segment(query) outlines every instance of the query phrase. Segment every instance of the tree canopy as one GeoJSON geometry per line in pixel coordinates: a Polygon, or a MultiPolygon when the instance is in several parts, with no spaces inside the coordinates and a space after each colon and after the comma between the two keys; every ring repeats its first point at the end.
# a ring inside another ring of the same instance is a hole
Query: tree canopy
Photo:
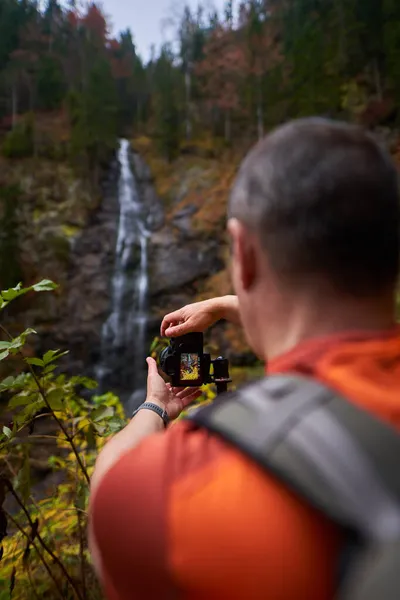
{"type": "Polygon", "coordinates": [[[61,4],[58,0],[47,0],[44,6],[35,0],[2,0],[0,7],[0,123],[3,130],[16,127],[25,113],[36,115],[44,111],[64,111],[68,116],[71,132],[69,153],[90,169],[105,160],[119,135],[127,130],[137,132],[144,130],[156,138],[163,153],[172,160],[183,142],[207,132],[231,143],[240,138],[251,139],[262,136],[266,129],[288,118],[312,114],[339,116],[372,125],[397,120],[400,95],[400,5],[394,0],[228,0],[220,14],[200,3],[196,11],[186,6],[174,21],[175,43],[163,45],[146,64],[137,53],[132,32],[128,29],[113,37],[100,5],[90,1],[81,8],[73,1],[61,4]]]}

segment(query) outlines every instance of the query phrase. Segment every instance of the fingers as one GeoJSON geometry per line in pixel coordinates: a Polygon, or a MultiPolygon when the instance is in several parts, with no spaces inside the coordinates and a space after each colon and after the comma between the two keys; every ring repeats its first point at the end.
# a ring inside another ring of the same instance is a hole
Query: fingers
{"type": "Polygon", "coordinates": [[[172,327],[177,324],[182,320],[183,320],[182,310],[177,310],[179,311],[172,312],[165,316],[161,324],[160,332],[162,337],[168,336],[167,330],[172,326],[172,327]]]}
{"type": "Polygon", "coordinates": [[[197,393],[202,394],[201,390],[198,389],[200,388],[192,388],[188,387],[190,388],[183,388],[185,389],[179,388],[173,388],[173,390],[172,390],[174,394],[177,398],[184,399],[189,396],[197,393]]]}
{"type": "Polygon", "coordinates": [[[182,323],[175,325],[168,325],[168,326],[165,331],[165,336],[168,337],[172,338],[174,337],[178,337],[190,332],[190,322],[185,322],[187,323],[182,323]]]}
{"type": "Polygon", "coordinates": [[[190,394],[185,397],[180,399],[182,403],[183,408],[185,408],[191,404],[202,395],[202,394],[201,390],[196,390],[190,394]]]}

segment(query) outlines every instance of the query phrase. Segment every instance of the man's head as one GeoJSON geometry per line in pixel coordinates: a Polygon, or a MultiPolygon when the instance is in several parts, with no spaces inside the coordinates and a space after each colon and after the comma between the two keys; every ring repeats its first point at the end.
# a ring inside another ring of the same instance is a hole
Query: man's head
{"type": "Polygon", "coordinates": [[[255,147],[244,161],[232,191],[229,210],[229,228],[233,245],[233,280],[240,302],[244,324],[253,347],[259,350],[257,314],[253,311],[264,301],[283,306],[291,297],[294,303],[297,295],[312,294],[317,287],[324,294],[347,301],[369,302],[372,298],[393,292],[399,268],[400,212],[397,172],[389,156],[370,135],[357,127],[318,118],[310,118],[292,122],[279,128],[255,147]]]}

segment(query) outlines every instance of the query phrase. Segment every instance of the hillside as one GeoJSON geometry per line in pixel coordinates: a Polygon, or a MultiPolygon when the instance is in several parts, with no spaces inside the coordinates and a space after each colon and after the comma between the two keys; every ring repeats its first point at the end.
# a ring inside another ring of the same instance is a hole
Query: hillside
{"type": "MultiPolygon", "coordinates": [[[[152,236],[151,244],[157,248],[158,239],[167,239],[165,246],[165,264],[153,274],[157,281],[157,290],[152,299],[151,310],[158,323],[165,314],[186,304],[233,292],[229,271],[229,250],[226,232],[226,219],[228,195],[239,165],[247,149],[243,147],[234,151],[213,140],[202,140],[182,146],[180,155],[171,163],[161,156],[153,139],[144,136],[133,138],[133,146],[145,159],[151,169],[156,190],[165,208],[165,222],[163,228],[152,236]],[[196,248],[192,262],[186,263],[180,256],[185,253],[189,253],[196,248]],[[174,284],[177,272],[180,277],[174,284]],[[160,277],[163,283],[160,290],[160,277]]],[[[245,341],[242,332],[229,324],[215,326],[207,341],[215,353],[224,352],[234,364],[252,363],[254,358],[245,341]]]]}

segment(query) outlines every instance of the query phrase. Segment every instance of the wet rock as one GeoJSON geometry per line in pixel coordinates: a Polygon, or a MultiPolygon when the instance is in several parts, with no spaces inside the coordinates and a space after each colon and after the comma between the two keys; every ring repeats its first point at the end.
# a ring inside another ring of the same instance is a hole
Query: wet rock
{"type": "Polygon", "coordinates": [[[198,207],[192,204],[189,204],[175,214],[172,220],[173,226],[177,228],[180,233],[184,235],[186,239],[193,237],[192,218],[195,213],[198,212],[198,207]]]}
{"type": "Polygon", "coordinates": [[[149,167],[141,156],[135,152],[132,152],[131,159],[132,168],[135,175],[140,197],[147,214],[147,226],[150,231],[156,231],[164,225],[165,216],[163,207],[154,187],[154,180],[149,167]]]}
{"type": "Polygon", "coordinates": [[[153,297],[161,293],[171,292],[219,270],[222,264],[219,255],[219,244],[217,240],[204,241],[199,239],[194,239],[189,243],[176,236],[170,228],[165,228],[160,232],[154,233],[151,239],[150,266],[150,292],[153,297]]]}

